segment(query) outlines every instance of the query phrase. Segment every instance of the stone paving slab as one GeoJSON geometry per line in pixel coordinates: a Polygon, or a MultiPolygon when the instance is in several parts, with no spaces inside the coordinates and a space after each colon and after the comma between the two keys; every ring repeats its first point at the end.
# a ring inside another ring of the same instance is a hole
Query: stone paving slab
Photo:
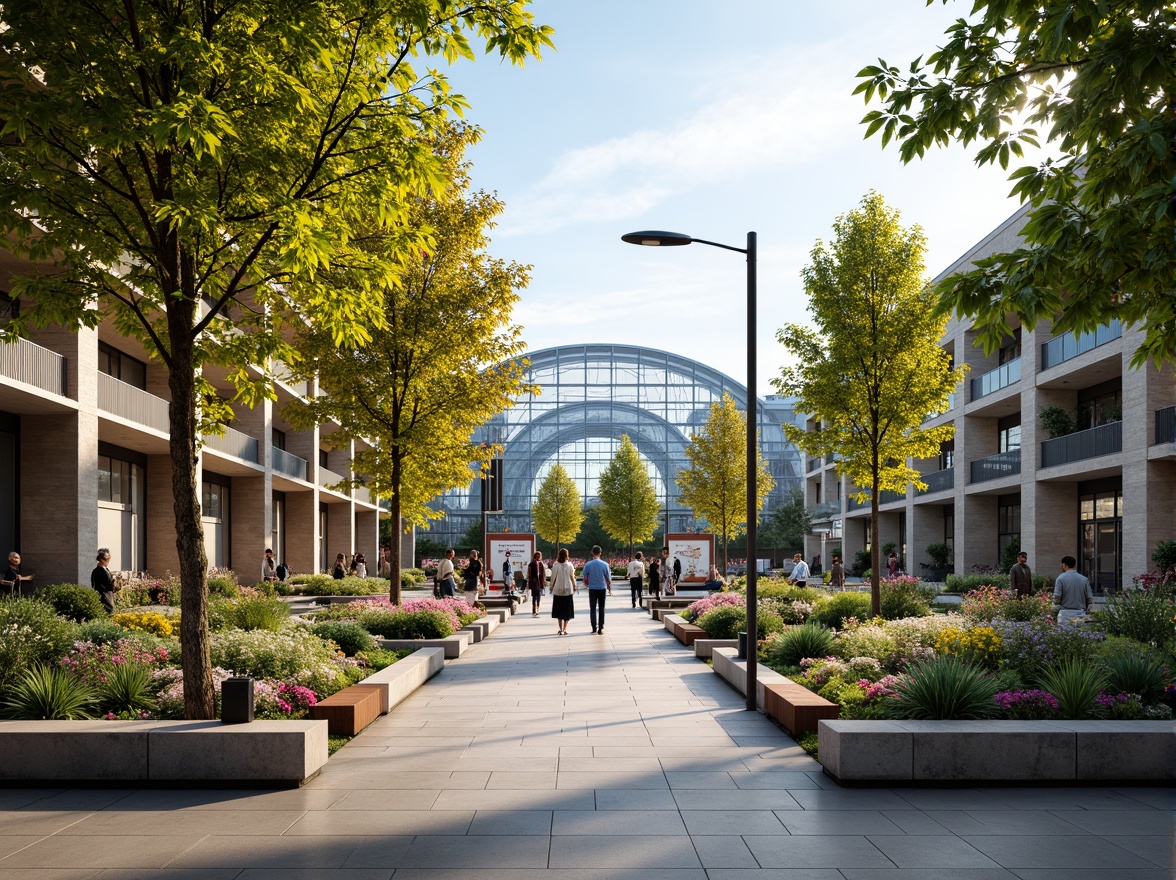
{"type": "Polygon", "coordinates": [[[515,616],[337,753],[318,777],[298,791],[0,789],[0,880],[681,880],[1158,880],[1171,877],[1176,787],[942,787],[842,788],[769,719],[745,712],[743,698],[645,614],[625,607],[609,607],[605,635],[587,633],[585,598],[580,597],[571,635],[560,638],[550,617],[515,616]]]}

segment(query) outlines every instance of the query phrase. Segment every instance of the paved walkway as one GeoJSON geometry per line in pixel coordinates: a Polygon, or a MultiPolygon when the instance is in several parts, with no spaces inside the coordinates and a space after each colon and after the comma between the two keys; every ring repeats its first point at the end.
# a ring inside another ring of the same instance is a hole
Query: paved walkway
{"type": "Polygon", "coordinates": [[[840,789],[785,735],[760,715],[744,712],[742,699],[624,597],[613,595],[605,635],[590,635],[582,597],[570,637],[557,637],[552,619],[517,616],[335,755],[321,776],[298,792],[0,790],[0,880],[108,878],[210,880],[529,880],[555,876],[575,880],[933,880],[1117,880],[1161,880],[1171,875],[1176,788],[1030,788],[840,789]]]}

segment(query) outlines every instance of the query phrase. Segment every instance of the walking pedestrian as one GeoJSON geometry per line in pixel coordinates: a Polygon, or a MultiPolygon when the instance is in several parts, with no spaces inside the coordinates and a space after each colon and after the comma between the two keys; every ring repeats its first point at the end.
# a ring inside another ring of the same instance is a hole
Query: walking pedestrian
{"type": "Polygon", "coordinates": [[[1032,573],[1027,561],[1027,553],[1022,551],[1017,554],[1017,563],[1012,566],[1009,571],[1010,583],[1011,588],[1019,598],[1031,595],[1033,586],[1032,573]]]}
{"type": "Polygon", "coordinates": [[[895,550],[891,550],[888,556],[887,565],[888,577],[893,578],[897,576],[899,568],[899,561],[898,556],[895,550]]]}
{"type": "Polygon", "coordinates": [[[681,579],[682,571],[681,561],[678,557],[674,557],[672,570],[673,574],[672,582],[666,592],[669,596],[675,594],[681,579]]]}
{"type": "Polygon", "coordinates": [[[113,577],[108,569],[111,556],[109,549],[100,548],[96,557],[97,565],[91,573],[91,586],[98,592],[102,603],[108,613],[114,613],[115,608],[114,597],[115,587],[113,577]]]}
{"type": "Polygon", "coordinates": [[[575,572],[574,567],[568,560],[568,552],[566,548],[561,548],[551,569],[552,592],[553,599],[551,616],[557,620],[557,635],[566,635],[568,623],[574,617],[574,595],[576,591],[575,572]]]}
{"type": "Polygon", "coordinates": [[[833,563],[830,572],[831,576],[830,583],[830,587],[835,590],[843,590],[845,587],[845,574],[844,567],[839,556],[835,555],[833,558],[833,563]]]}
{"type": "Polygon", "coordinates": [[[608,565],[600,559],[602,548],[598,545],[594,545],[591,550],[592,557],[585,565],[582,572],[584,586],[588,589],[590,622],[593,633],[603,634],[605,613],[606,595],[611,594],[611,571],[608,565]]]}
{"type": "Polygon", "coordinates": [[[643,561],[643,555],[641,551],[637,551],[634,558],[627,566],[627,573],[629,580],[631,591],[631,600],[633,609],[637,607],[641,597],[645,572],[645,565],[643,561]]]}
{"type": "Polygon", "coordinates": [[[1061,559],[1062,573],[1056,579],[1054,584],[1053,599],[1054,603],[1060,606],[1057,615],[1057,620],[1059,624],[1084,618],[1093,602],[1093,594],[1089,581],[1086,577],[1074,570],[1076,566],[1075,558],[1067,555],[1061,559]]]}
{"type": "Polygon", "coordinates": [[[454,558],[455,550],[450,548],[446,550],[444,558],[439,562],[437,575],[440,597],[456,597],[456,586],[454,558]]]}
{"type": "Polygon", "coordinates": [[[796,553],[793,558],[794,564],[789,580],[791,583],[803,588],[807,586],[807,583],[810,576],[810,572],[807,564],[800,553],[796,553]]]}
{"type": "Polygon", "coordinates": [[[649,591],[652,599],[661,599],[661,577],[660,564],[658,559],[655,557],[650,560],[648,573],[649,583],[649,591]]]}
{"type": "Polygon", "coordinates": [[[467,565],[464,571],[464,583],[465,601],[472,606],[477,600],[479,592],[478,588],[482,573],[482,564],[477,550],[470,550],[467,565]]]}
{"type": "Polygon", "coordinates": [[[542,553],[536,550],[528,567],[527,584],[532,600],[532,617],[538,617],[541,599],[546,578],[546,568],[542,560],[542,553]]]}
{"type": "Polygon", "coordinates": [[[505,557],[502,570],[503,582],[503,587],[504,591],[510,591],[513,584],[513,577],[511,561],[511,550],[505,551],[505,557]]]}

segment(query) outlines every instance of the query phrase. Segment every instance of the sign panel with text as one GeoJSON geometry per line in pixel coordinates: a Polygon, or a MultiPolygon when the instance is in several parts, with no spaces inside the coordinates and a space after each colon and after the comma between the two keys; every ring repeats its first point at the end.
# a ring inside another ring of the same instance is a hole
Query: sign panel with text
{"type": "Polygon", "coordinates": [[[486,557],[488,569],[488,576],[491,581],[506,583],[512,580],[515,572],[525,573],[535,549],[535,536],[528,534],[506,533],[492,533],[487,536],[487,548],[486,557]]]}

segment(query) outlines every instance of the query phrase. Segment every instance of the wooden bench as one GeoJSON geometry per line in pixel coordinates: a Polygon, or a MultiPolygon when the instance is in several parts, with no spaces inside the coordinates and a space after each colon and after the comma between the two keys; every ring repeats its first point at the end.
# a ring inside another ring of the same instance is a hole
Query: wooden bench
{"type": "Polygon", "coordinates": [[[329,734],[354,736],[378,718],[381,713],[381,687],[373,685],[356,684],[342,690],[317,703],[310,710],[312,719],[327,721],[329,734]]]}
{"type": "Polygon", "coordinates": [[[819,720],[836,720],[839,716],[840,706],[827,700],[815,693],[794,682],[763,682],[763,698],[765,714],[777,720],[785,729],[794,734],[816,731],[819,720]]]}
{"type": "Polygon", "coordinates": [[[695,640],[699,638],[704,638],[708,635],[705,630],[698,626],[687,622],[674,622],[673,634],[683,645],[692,646],[695,640]]]}

